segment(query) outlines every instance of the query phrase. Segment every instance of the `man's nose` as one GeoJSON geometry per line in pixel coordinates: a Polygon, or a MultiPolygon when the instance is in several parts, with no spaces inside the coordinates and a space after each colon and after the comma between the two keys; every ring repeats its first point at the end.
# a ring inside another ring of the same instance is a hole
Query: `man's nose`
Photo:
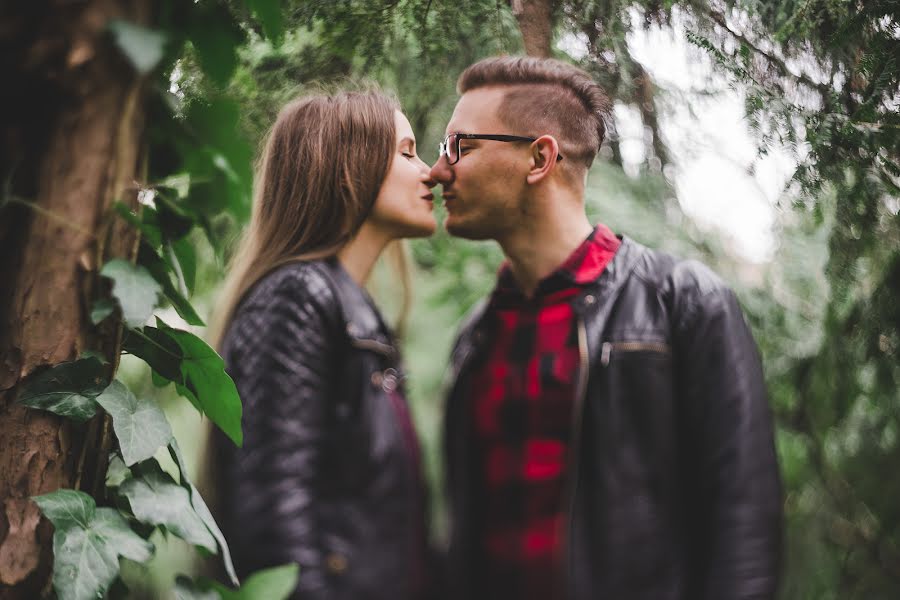
{"type": "Polygon", "coordinates": [[[446,156],[442,155],[438,159],[432,167],[431,166],[430,175],[431,179],[440,184],[445,186],[452,182],[454,178],[454,173],[447,160],[446,156]]]}

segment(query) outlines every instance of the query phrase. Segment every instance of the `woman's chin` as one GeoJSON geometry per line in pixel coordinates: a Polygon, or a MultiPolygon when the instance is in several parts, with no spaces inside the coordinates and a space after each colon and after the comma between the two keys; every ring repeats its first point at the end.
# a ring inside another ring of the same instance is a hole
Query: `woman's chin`
{"type": "Polygon", "coordinates": [[[412,238],[417,238],[428,237],[434,234],[437,228],[437,222],[434,220],[413,224],[408,230],[406,235],[403,237],[412,238]]]}

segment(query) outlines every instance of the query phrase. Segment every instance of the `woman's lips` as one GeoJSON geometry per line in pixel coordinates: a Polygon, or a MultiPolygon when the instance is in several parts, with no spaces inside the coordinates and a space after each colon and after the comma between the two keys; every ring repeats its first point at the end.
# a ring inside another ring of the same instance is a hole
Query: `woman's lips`
{"type": "Polygon", "coordinates": [[[426,194],[421,196],[422,199],[431,202],[433,202],[434,197],[432,193],[428,193],[426,194]]]}

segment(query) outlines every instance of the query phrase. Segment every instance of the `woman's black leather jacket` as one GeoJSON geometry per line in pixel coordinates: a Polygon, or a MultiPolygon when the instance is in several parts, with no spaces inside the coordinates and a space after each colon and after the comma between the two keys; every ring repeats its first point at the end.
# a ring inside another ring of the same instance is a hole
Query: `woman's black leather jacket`
{"type": "Polygon", "coordinates": [[[402,372],[393,340],[369,297],[333,259],[285,265],[261,279],[240,305],[223,341],[223,358],[243,401],[244,446],[240,449],[218,440],[218,510],[239,574],[291,562],[300,563],[299,582],[295,599],[405,599],[419,597],[426,577],[425,550],[424,488],[415,458],[397,418],[395,389],[402,385],[402,372]]]}

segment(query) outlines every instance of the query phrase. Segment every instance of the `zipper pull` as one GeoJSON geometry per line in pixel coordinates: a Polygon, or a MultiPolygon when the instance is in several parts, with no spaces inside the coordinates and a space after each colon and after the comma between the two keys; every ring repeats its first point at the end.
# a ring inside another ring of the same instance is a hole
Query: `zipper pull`
{"type": "Polygon", "coordinates": [[[612,348],[612,343],[608,342],[604,342],[602,345],[601,354],[601,359],[600,361],[602,366],[605,367],[609,365],[612,348]]]}

